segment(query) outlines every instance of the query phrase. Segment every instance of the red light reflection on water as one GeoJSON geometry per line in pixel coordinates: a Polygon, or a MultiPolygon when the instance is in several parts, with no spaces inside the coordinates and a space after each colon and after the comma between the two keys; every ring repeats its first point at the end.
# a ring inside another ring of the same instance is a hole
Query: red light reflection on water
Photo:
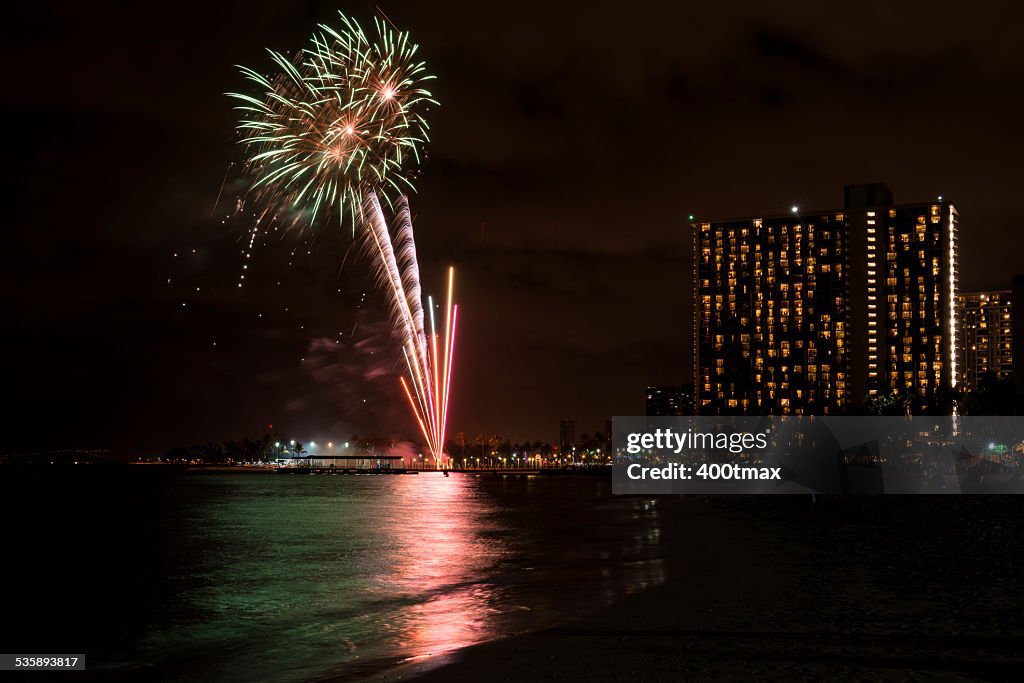
{"type": "Polygon", "coordinates": [[[498,589],[482,581],[488,569],[507,548],[499,539],[486,537],[482,532],[486,529],[489,504],[475,489],[471,478],[461,476],[447,477],[432,472],[402,478],[396,492],[410,512],[408,522],[393,530],[397,547],[393,572],[383,580],[390,584],[389,590],[403,595],[414,596],[420,600],[403,613],[402,625],[394,624],[405,648],[415,656],[441,653],[464,647],[493,637],[495,618],[500,611],[498,589]]]}
{"type": "Polygon", "coordinates": [[[540,505],[525,504],[509,516],[508,502],[532,490],[530,482],[514,482],[512,497],[495,496],[500,484],[470,475],[425,472],[419,475],[390,477],[389,495],[378,509],[383,526],[379,528],[379,551],[384,563],[368,589],[386,602],[397,601],[398,608],[388,611],[381,624],[389,650],[409,660],[446,653],[513,632],[551,625],[583,604],[592,607],[665,581],[665,564],[655,551],[660,535],[656,505],[652,501],[593,498],[599,488],[589,481],[556,483],[565,488],[567,498],[554,497],[555,488],[528,494],[540,496],[540,505]],[[574,530],[574,524],[595,522],[611,525],[598,532],[588,528],[574,530]],[[590,517],[579,517],[587,509],[590,517]]]}

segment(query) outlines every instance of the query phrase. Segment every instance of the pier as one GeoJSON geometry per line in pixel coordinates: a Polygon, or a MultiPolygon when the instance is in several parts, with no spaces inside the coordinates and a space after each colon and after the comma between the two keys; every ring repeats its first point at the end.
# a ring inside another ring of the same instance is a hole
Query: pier
{"type": "Polygon", "coordinates": [[[410,474],[419,474],[418,470],[405,468],[402,456],[382,456],[366,455],[344,456],[308,455],[289,458],[292,464],[279,467],[275,472],[287,474],[397,475],[410,474]]]}
{"type": "Polygon", "coordinates": [[[403,456],[379,456],[364,454],[347,456],[321,455],[296,456],[289,459],[287,464],[283,464],[274,470],[280,474],[368,475],[414,475],[422,473],[446,473],[480,475],[524,475],[528,476],[611,475],[611,465],[539,466],[526,466],[519,464],[489,464],[447,467],[435,467],[433,463],[414,458],[407,468],[403,456]]]}
{"type": "Polygon", "coordinates": [[[478,464],[474,463],[437,468],[432,461],[426,461],[421,458],[412,458],[408,466],[402,456],[380,456],[368,454],[355,455],[314,455],[296,456],[286,459],[275,471],[281,474],[389,475],[431,473],[449,473],[483,475],[516,475],[539,476],[580,475],[611,475],[611,464],[537,465],[533,463],[506,463],[498,462],[478,464]]]}

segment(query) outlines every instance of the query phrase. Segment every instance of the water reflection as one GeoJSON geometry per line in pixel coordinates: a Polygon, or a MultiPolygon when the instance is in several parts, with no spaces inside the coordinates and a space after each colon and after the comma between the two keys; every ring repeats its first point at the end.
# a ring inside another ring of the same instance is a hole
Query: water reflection
{"type": "Polygon", "coordinates": [[[303,681],[360,675],[405,659],[441,653],[516,632],[546,627],[665,580],[657,505],[652,501],[610,496],[610,481],[568,478],[423,474],[412,476],[212,476],[181,479],[167,495],[163,534],[126,539],[125,543],[158,544],[165,561],[157,576],[162,587],[135,627],[142,635],[126,644],[126,652],[108,653],[107,663],[130,677],[142,668],[156,680],[214,679],[219,681],[254,680],[272,671],[278,681],[303,681]]]}
{"type": "Polygon", "coordinates": [[[500,538],[487,539],[484,532],[491,527],[490,513],[485,500],[475,488],[476,480],[461,476],[445,477],[428,474],[415,477],[401,477],[393,489],[399,504],[412,513],[413,519],[393,528],[396,544],[393,572],[382,580],[380,590],[399,596],[419,599],[398,616],[392,630],[408,657],[414,657],[453,650],[493,637],[496,613],[501,609],[499,591],[485,580],[487,571],[509,548],[500,538]]]}

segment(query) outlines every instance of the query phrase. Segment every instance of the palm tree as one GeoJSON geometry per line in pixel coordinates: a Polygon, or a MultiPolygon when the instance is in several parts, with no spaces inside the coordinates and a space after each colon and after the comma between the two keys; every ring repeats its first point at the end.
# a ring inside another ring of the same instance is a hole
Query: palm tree
{"type": "Polygon", "coordinates": [[[497,435],[492,435],[488,440],[489,453],[492,458],[493,463],[493,458],[496,454],[502,442],[502,438],[497,435]]]}
{"type": "Polygon", "coordinates": [[[465,460],[465,451],[467,440],[467,435],[461,431],[456,434],[455,441],[460,446],[462,458],[465,460]]]}

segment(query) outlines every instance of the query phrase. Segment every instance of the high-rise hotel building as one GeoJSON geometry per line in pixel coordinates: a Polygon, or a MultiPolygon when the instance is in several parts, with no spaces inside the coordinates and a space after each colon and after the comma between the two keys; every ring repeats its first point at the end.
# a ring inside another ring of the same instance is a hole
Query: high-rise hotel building
{"type": "Polygon", "coordinates": [[[873,394],[917,394],[925,407],[957,383],[957,211],[950,201],[895,205],[889,187],[879,184],[846,186],[843,209],[791,213],[694,224],[696,356],[695,371],[698,411],[702,414],[837,414],[863,405],[873,394]]]}
{"type": "Polygon", "coordinates": [[[962,293],[958,298],[961,327],[961,379],[964,389],[970,391],[977,389],[979,380],[991,371],[1000,380],[1006,379],[1013,374],[1014,356],[1013,351],[1012,294],[1010,290],[962,293]]]}

